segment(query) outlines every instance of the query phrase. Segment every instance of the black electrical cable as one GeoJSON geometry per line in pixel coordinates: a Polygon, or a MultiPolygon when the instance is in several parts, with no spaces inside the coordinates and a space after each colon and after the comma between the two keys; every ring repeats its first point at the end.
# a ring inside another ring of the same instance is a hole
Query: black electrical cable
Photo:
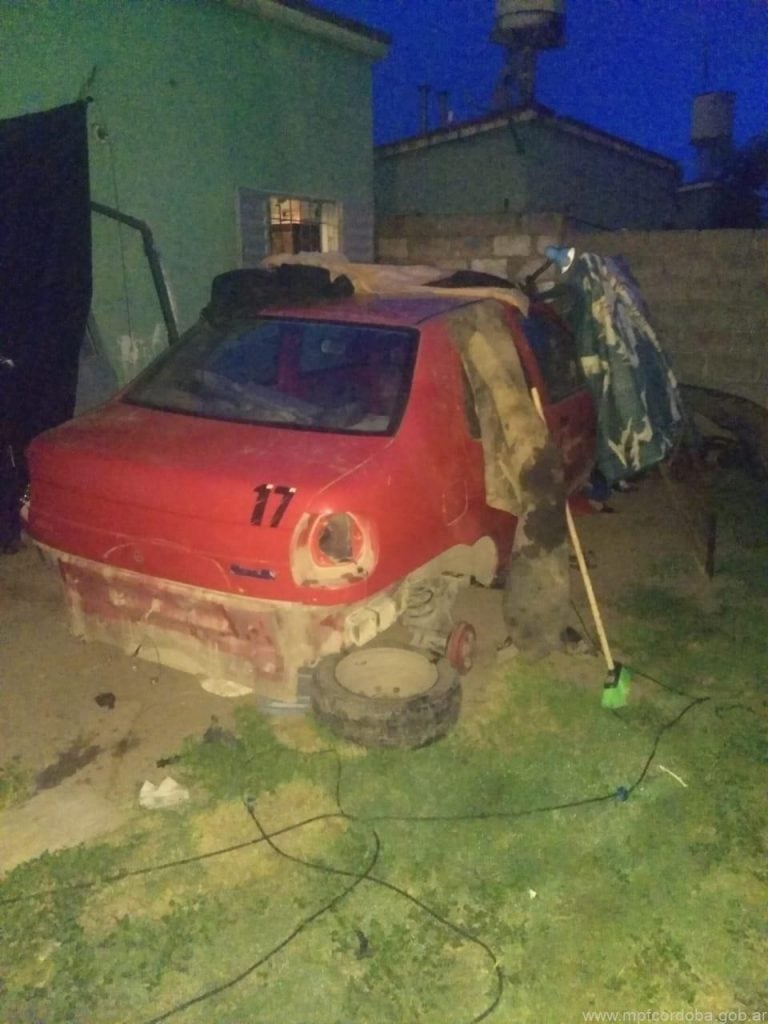
{"type": "Polygon", "coordinates": [[[616,790],[604,794],[573,801],[518,810],[491,812],[477,812],[469,814],[441,815],[375,815],[360,817],[352,814],[348,815],[356,820],[368,823],[379,822],[404,822],[416,824],[422,823],[486,821],[491,820],[511,820],[536,814],[585,806],[605,802],[616,798],[616,790]]]}
{"type": "MultiPolygon", "coordinates": [[[[616,799],[624,801],[645,779],[664,733],[675,726],[690,710],[713,699],[708,697],[695,697],[673,718],[658,728],[648,757],[636,780],[629,787],[619,786],[615,791],[578,800],[508,812],[479,812],[467,815],[356,815],[347,811],[342,800],[343,775],[341,758],[335,748],[318,751],[313,756],[333,754],[336,764],[335,794],[338,811],[313,816],[270,833],[266,832],[254,814],[252,801],[246,799],[246,809],[259,830],[259,837],[202,854],[122,872],[102,878],[0,900],[0,906],[116,882],[124,879],[201,861],[266,842],[276,854],[314,870],[352,879],[352,883],[320,908],[304,919],[279,943],[256,961],[227,981],[148,1020],[144,1024],[157,1024],[238,984],[288,945],[312,923],[335,907],[363,882],[379,886],[404,898],[464,939],[478,946],[493,960],[496,977],[496,991],[492,1002],[468,1024],[476,1024],[489,1016],[499,1004],[503,993],[504,979],[496,954],[486,943],[446,918],[402,888],[371,874],[379,858],[381,844],[377,832],[372,828],[375,847],[370,863],[359,873],[297,858],[278,847],[274,839],[317,821],[339,818],[370,825],[378,821],[397,821],[409,823],[508,820],[545,812],[586,806],[616,799]]],[[[645,673],[635,673],[680,696],[691,697],[645,673]]],[[[725,710],[741,707],[752,710],[745,705],[731,704],[725,710]]]]}
{"type": "MultiPolygon", "coordinates": [[[[632,675],[638,677],[643,678],[674,694],[691,699],[695,699],[691,693],[672,686],[645,672],[635,669],[631,666],[627,666],[632,675]]],[[[705,701],[711,698],[700,698],[705,701]]]]}
{"type": "Polygon", "coordinates": [[[378,860],[380,852],[380,840],[377,833],[373,831],[375,845],[373,853],[365,870],[360,873],[350,872],[301,860],[282,851],[273,842],[271,838],[257,822],[261,834],[260,841],[266,841],[274,851],[292,861],[336,875],[341,875],[353,878],[352,882],[339,893],[301,921],[289,934],[262,956],[232,978],[185,1001],[178,1004],[161,1014],[146,1020],[143,1024],[158,1024],[235,986],[245,979],[289,944],[311,924],[338,905],[369,877],[378,860]]]}
{"type": "MultiPolygon", "coordinates": [[[[83,890],[116,883],[123,880],[169,869],[188,865],[257,845],[264,841],[262,838],[255,838],[208,852],[134,869],[121,871],[92,880],[72,883],[64,886],[17,895],[0,899],[0,907],[56,895],[62,892],[83,890]]],[[[271,836],[279,836],[304,827],[317,821],[344,816],[337,812],[330,812],[313,816],[275,831],[271,836]]]]}
{"type": "MultiPolygon", "coordinates": [[[[636,669],[628,665],[627,667],[632,675],[640,678],[644,678],[662,688],[676,695],[690,699],[696,699],[692,693],[672,686],[653,676],[647,673],[636,669]]],[[[734,702],[726,705],[720,704],[714,705],[715,712],[719,715],[722,710],[739,709],[747,711],[761,717],[752,707],[742,702],[734,702]]],[[[718,694],[709,694],[705,697],[699,698],[703,701],[708,701],[716,698],[718,694]]],[[[722,699],[727,699],[723,693],[722,699]]]]}
{"type": "MultiPolygon", "coordinates": [[[[253,801],[246,800],[246,810],[257,827],[261,835],[275,852],[289,860],[325,872],[356,878],[361,882],[367,882],[393,892],[408,900],[443,925],[461,937],[482,949],[492,961],[496,978],[496,990],[492,1002],[478,1015],[472,1018],[469,1024],[477,1024],[491,1014],[498,1004],[503,993],[503,975],[495,953],[485,942],[445,917],[401,887],[368,873],[363,877],[342,869],[334,869],[322,864],[306,861],[289,854],[280,848],[267,835],[255,814],[253,801]]],[[[345,813],[339,803],[339,808],[349,820],[367,821],[370,819],[355,819],[345,813]]],[[[339,771],[338,776],[340,780],[341,763],[335,750],[339,771]]],[[[379,836],[373,828],[373,833],[378,842],[379,836]]]]}
{"type": "MultiPolygon", "coordinates": [[[[496,989],[493,999],[480,1014],[472,1018],[468,1024],[477,1024],[488,1017],[499,1004],[504,991],[504,977],[495,952],[485,942],[449,920],[404,889],[369,873],[373,866],[363,875],[296,857],[281,849],[264,829],[255,814],[253,800],[246,797],[245,804],[248,813],[259,831],[261,840],[266,842],[275,853],[290,861],[325,873],[354,878],[354,884],[337,899],[308,918],[285,940],[248,969],[226,982],[172,1008],[163,1015],[144,1022],[144,1024],[160,1024],[171,1016],[215,996],[237,984],[282,949],[306,927],[348,895],[356,885],[365,881],[391,891],[407,900],[461,937],[482,949],[493,963],[496,980],[496,989]]],[[[616,791],[580,800],[510,812],[493,812],[464,815],[417,816],[407,815],[358,816],[345,810],[342,798],[343,765],[336,749],[332,748],[316,753],[333,754],[336,766],[335,797],[339,815],[347,820],[370,824],[375,821],[398,821],[410,823],[510,819],[543,812],[584,806],[616,799],[624,801],[641,784],[655,756],[662,735],[680,721],[693,707],[706,702],[710,698],[694,698],[673,719],[659,727],[650,753],[637,779],[628,787],[619,786],[616,791]]],[[[372,830],[379,850],[381,845],[378,834],[372,830]]]]}
{"type": "Polygon", "coordinates": [[[747,705],[739,703],[732,703],[734,704],[722,705],[716,705],[714,709],[716,714],[721,715],[722,713],[734,710],[740,710],[748,712],[757,717],[762,721],[766,718],[753,708],[747,705]]]}
{"type": "MultiPolygon", "coordinates": [[[[248,813],[259,831],[261,840],[266,842],[275,853],[292,862],[326,873],[355,879],[353,885],[336,900],[308,918],[285,940],[248,969],[223,984],[210,989],[191,1000],[177,1005],[163,1015],[144,1022],[144,1024],[159,1024],[173,1015],[208,999],[237,984],[282,949],[307,926],[343,899],[356,885],[365,881],[391,891],[404,898],[464,939],[480,947],[493,962],[496,979],[496,991],[490,1004],[478,1015],[472,1018],[469,1024],[476,1024],[489,1016],[499,1004],[504,991],[504,978],[495,952],[485,942],[449,920],[404,889],[376,876],[370,875],[373,865],[363,875],[296,857],[281,849],[264,829],[254,812],[254,801],[247,797],[245,804],[248,813]]],[[[409,823],[513,819],[533,814],[584,806],[618,799],[624,802],[643,781],[654,758],[663,734],[674,726],[693,708],[708,701],[710,697],[698,697],[692,699],[675,717],[658,728],[651,750],[637,779],[629,787],[620,786],[615,791],[574,801],[511,812],[480,812],[469,815],[385,815],[363,816],[348,812],[345,808],[342,797],[343,772],[341,759],[335,749],[331,748],[317,753],[334,755],[336,765],[335,797],[340,816],[348,820],[369,824],[382,821],[397,821],[409,823]]],[[[380,840],[374,828],[373,833],[380,850],[380,840]]]]}
{"type": "Polygon", "coordinates": [[[640,774],[636,780],[627,790],[627,796],[633,792],[643,781],[653,760],[655,757],[657,748],[663,734],[675,725],[693,708],[709,701],[710,697],[698,697],[692,699],[682,710],[679,714],[658,729],[653,745],[652,749],[640,774]]]}
{"type": "MultiPolygon", "coordinates": [[[[361,883],[366,882],[392,892],[406,899],[463,939],[479,947],[492,961],[496,984],[492,1000],[482,1011],[471,1019],[467,1024],[477,1024],[488,1017],[498,1005],[503,994],[504,980],[498,960],[492,948],[483,941],[444,916],[403,888],[371,874],[379,855],[381,847],[379,834],[372,828],[376,846],[375,857],[364,872],[360,873],[301,858],[287,852],[275,843],[271,834],[267,833],[255,813],[255,800],[246,796],[244,802],[246,810],[259,832],[261,841],[265,841],[276,854],[293,863],[327,874],[354,879],[352,884],[331,901],[302,921],[287,937],[256,962],[226,982],[211,988],[191,999],[178,1004],[160,1015],[147,1020],[142,1024],[158,1024],[191,1007],[212,998],[242,981],[286,946],[310,924],[339,904],[361,883]]],[[[352,821],[366,821],[347,815],[340,807],[340,816],[352,821]]],[[[339,768],[341,762],[336,754],[339,768]]]]}

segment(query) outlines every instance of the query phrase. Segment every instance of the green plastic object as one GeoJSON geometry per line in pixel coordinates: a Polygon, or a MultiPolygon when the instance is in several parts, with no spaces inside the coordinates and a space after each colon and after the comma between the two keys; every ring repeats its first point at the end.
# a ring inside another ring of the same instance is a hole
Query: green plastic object
{"type": "Polygon", "coordinates": [[[601,703],[604,708],[613,709],[622,707],[627,704],[631,680],[631,673],[627,668],[616,662],[603,687],[601,703]]]}

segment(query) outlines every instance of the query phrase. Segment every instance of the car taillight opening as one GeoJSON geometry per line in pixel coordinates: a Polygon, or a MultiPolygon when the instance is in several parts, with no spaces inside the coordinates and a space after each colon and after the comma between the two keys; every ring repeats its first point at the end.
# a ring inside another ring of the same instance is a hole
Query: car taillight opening
{"type": "Polygon", "coordinates": [[[309,542],[311,556],[317,565],[334,565],[358,561],[362,555],[364,546],[364,534],[359,524],[351,515],[344,513],[335,513],[318,517],[311,531],[309,542]]]}
{"type": "Polygon", "coordinates": [[[333,587],[344,586],[367,578],[374,566],[376,559],[375,545],[369,524],[350,513],[329,512],[305,516],[295,531],[291,552],[291,569],[294,580],[302,586],[333,587]]]}

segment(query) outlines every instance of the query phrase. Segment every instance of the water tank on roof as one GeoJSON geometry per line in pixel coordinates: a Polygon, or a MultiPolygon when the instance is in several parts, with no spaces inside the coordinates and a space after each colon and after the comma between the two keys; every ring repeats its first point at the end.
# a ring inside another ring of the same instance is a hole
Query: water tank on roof
{"type": "Polygon", "coordinates": [[[541,49],[562,46],[564,31],[564,0],[496,0],[496,19],[493,39],[507,46],[541,49]]]}
{"type": "Polygon", "coordinates": [[[701,181],[714,180],[720,177],[727,164],[732,152],[732,136],[735,93],[721,91],[700,94],[694,97],[691,130],[691,142],[696,152],[696,178],[701,181]]]}
{"type": "Polygon", "coordinates": [[[730,139],[732,135],[734,110],[735,94],[731,92],[720,91],[703,93],[694,97],[691,132],[691,140],[694,145],[700,142],[719,139],[730,139]]]}

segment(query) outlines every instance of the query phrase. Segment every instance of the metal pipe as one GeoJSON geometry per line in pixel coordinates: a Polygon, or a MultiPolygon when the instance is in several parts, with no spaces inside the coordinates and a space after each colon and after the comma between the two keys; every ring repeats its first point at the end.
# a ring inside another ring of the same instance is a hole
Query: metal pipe
{"type": "Polygon", "coordinates": [[[136,230],[141,234],[144,251],[147,259],[166,328],[169,346],[179,341],[179,333],[172,307],[168,290],[151,230],[146,222],[126,214],[115,208],[97,202],[91,201],[90,206],[92,211],[109,218],[136,230]]]}

